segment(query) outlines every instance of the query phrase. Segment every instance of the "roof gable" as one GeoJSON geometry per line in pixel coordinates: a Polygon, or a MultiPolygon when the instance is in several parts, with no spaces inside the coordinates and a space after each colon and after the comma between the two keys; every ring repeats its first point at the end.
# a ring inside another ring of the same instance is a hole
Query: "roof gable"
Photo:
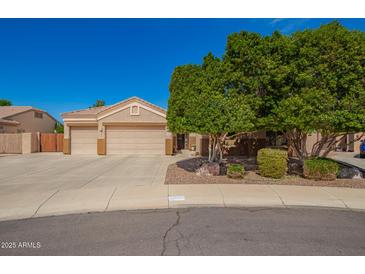
{"type": "Polygon", "coordinates": [[[133,105],[136,105],[140,107],[156,114],[162,117],[166,118],[166,110],[162,108],[137,97],[132,97],[112,105],[108,106],[99,107],[80,110],[64,113],[61,114],[64,119],[70,119],[68,118],[75,119],[93,119],[97,120],[102,119],[109,116],[126,109],[133,105]]]}
{"type": "Polygon", "coordinates": [[[133,97],[126,100],[122,101],[107,108],[97,114],[97,120],[102,119],[108,116],[124,110],[134,106],[137,106],[153,113],[163,117],[166,118],[166,110],[163,109],[155,105],[148,102],[137,97],[133,97]]]}

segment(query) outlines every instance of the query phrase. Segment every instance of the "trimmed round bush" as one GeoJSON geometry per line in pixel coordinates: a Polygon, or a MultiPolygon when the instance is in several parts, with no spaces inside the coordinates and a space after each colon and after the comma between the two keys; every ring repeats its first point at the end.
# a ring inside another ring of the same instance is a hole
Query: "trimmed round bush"
{"type": "Polygon", "coordinates": [[[282,178],[286,174],[288,166],[288,156],[287,151],[282,150],[278,149],[263,148],[258,151],[257,159],[259,171],[260,175],[266,177],[275,178],[277,179],[282,178]]]}
{"type": "Polygon", "coordinates": [[[227,176],[230,178],[238,179],[239,178],[243,178],[243,176],[245,171],[243,165],[239,164],[229,164],[227,168],[227,176]]]}
{"type": "Polygon", "coordinates": [[[317,180],[335,180],[339,172],[340,168],[338,163],[332,160],[323,158],[317,158],[313,159],[308,159],[304,161],[303,174],[305,178],[317,180]]]}

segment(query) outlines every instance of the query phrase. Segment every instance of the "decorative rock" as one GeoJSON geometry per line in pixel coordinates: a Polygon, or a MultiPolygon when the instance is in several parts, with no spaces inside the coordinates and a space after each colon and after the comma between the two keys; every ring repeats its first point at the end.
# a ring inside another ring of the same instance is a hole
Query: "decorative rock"
{"type": "Polygon", "coordinates": [[[197,170],[196,174],[202,176],[216,176],[220,175],[220,167],[219,163],[214,163],[215,162],[211,163],[206,163],[202,164],[202,166],[197,170]]]}
{"type": "Polygon", "coordinates": [[[303,173],[303,165],[300,161],[299,159],[291,158],[289,158],[288,165],[288,174],[293,175],[297,175],[301,176],[303,173]]]}
{"type": "Polygon", "coordinates": [[[363,175],[361,171],[357,168],[353,167],[342,166],[340,167],[340,171],[338,177],[338,178],[345,179],[362,179],[363,177],[363,175]]]}

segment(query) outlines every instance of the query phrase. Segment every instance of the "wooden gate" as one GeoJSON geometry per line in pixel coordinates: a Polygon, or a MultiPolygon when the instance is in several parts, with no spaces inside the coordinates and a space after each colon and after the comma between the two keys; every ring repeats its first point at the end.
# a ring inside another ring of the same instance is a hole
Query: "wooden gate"
{"type": "Polygon", "coordinates": [[[40,141],[41,139],[40,146],[40,151],[43,152],[62,152],[63,150],[63,134],[51,133],[41,133],[40,136],[40,141]]]}

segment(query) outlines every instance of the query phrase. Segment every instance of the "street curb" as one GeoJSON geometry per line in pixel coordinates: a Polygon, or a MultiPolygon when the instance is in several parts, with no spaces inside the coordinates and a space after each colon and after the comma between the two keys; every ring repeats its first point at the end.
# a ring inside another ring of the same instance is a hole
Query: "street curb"
{"type": "Polygon", "coordinates": [[[297,209],[306,209],[329,210],[336,210],[354,212],[358,212],[365,213],[365,209],[360,209],[337,207],[320,206],[304,205],[275,206],[251,205],[253,206],[242,206],[236,205],[222,206],[218,204],[192,204],[188,205],[181,205],[172,207],[160,208],[152,208],[119,209],[115,209],[108,211],[88,211],[68,212],[50,213],[52,214],[38,216],[14,218],[6,218],[0,219],[0,223],[4,222],[21,220],[23,221],[28,220],[32,220],[45,218],[65,216],[70,215],[79,215],[98,214],[118,212],[144,212],[155,211],[172,210],[176,210],[194,208],[216,208],[223,209],[221,208],[246,209],[280,209],[284,210],[297,209]]]}

